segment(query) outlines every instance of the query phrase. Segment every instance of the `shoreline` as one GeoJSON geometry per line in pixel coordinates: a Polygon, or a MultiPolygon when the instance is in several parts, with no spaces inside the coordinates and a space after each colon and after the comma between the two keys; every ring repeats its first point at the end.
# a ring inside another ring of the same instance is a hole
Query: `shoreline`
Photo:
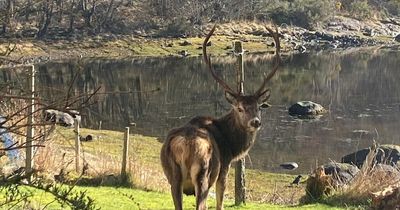
{"type": "MultiPolygon", "coordinates": [[[[202,44],[204,37],[166,38],[149,38],[132,35],[99,34],[99,35],[77,37],[73,35],[69,36],[54,37],[45,39],[25,38],[21,39],[17,38],[0,38],[0,67],[11,67],[17,64],[33,64],[46,62],[52,60],[57,60],[79,58],[105,58],[148,57],[168,57],[172,56],[181,57],[187,57],[200,56],[202,53],[202,44]],[[12,50],[8,56],[1,56],[8,49],[12,50]]],[[[367,47],[393,47],[396,49],[400,49],[400,42],[395,41],[395,38],[387,34],[373,35],[375,34],[367,34],[361,30],[357,31],[352,30],[340,31],[336,23],[335,28],[327,28],[314,31],[310,31],[303,28],[295,27],[282,26],[278,29],[280,34],[282,46],[282,54],[301,53],[313,51],[360,49],[367,47]]],[[[232,54],[232,43],[235,41],[242,41],[246,53],[270,53],[274,52],[273,40],[266,31],[264,25],[255,23],[231,23],[227,24],[218,25],[216,35],[211,38],[211,45],[208,50],[213,56],[222,56],[232,54]]],[[[207,27],[204,27],[204,31],[207,31],[207,27]]]]}

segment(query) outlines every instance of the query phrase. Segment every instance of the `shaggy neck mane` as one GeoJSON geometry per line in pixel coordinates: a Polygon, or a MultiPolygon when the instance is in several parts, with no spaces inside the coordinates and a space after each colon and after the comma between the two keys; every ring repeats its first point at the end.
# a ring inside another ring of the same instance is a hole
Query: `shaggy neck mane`
{"type": "Polygon", "coordinates": [[[248,131],[242,126],[240,125],[239,121],[235,115],[235,113],[232,109],[228,114],[220,118],[215,120],[215,124],[220,132],[221,138],[216,138],[218,144],[220,149],[223,156],[231,156],[231,159],[238,159],[245,155],[254,143],[255,138],[257,133],[256,131],[252,132],[248,131]]]}

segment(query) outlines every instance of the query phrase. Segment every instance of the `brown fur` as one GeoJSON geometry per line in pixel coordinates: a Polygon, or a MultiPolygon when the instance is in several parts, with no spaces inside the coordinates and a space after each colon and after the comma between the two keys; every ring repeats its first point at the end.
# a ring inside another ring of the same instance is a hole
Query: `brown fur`
{"type": "MultiPolygon", "coordinates": [[[[232,105],[232,109],[229,113],[222,117],[217,119],[210,117],[195,117],[182,127],[171,130],[168,135],[162,147],[160,156],[163,169],[166,176],[171,186],[171,192],[176,210],[182,210],[182,193],[189,194],[194,194],[196,197],[196,209],[207,209],[206,202],[209,190],[216,182],[217,210],[223,209],[223,200],[227,177],[231,162],[245,156],[253,145],[257,132],[261,125],[261,114],[260,107],[269,97],[269,91],[264,89],[266,81],[272,77],[276,70],[269,74],[259,90],[253,95],[245,96],[234,92],[220,79],[215,74],[212,69],[209,59],[205,55],[205,59],[213,76],[224,88],[226,92],[225,96],[228,102],[232,105]]],[[[206,45],[215,28],[214,27],[205,40],[203,44],[203,49],[205,54],[206,45]]],[[[277,44],[277,56],[279,51],[279,40],[277,34],[272,34],[277,44]]]]}

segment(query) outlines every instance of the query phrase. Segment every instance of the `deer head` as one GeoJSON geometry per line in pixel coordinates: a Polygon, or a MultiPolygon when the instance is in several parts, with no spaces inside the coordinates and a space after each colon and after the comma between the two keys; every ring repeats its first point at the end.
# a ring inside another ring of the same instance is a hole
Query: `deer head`
{"type": "Polygon", "coordinates": [[[272,71],[267,75],[264,74],[264,79],[260,87],[254,94],[250,95],[244,95],[235,91],[226,84],[222,79],[218,77],[213,68],[211,62],[210,58],[207,54],[207,44],[210,38],[213,34],[215,30],[216,26],[214,26],[208,34],[205,39],[203,43],[203,54],[204,60],[207,65],[208,69],[213,77],[223,88],[225,92],[225,97],[228,102],[232,105],[233,111],[236,121],[241,128],[247,131],[253,132],[259,130],[261,125],[261,109],[269,107],[269,105],[266,101],[270,98],[270,89],[266,87],[267,82],[273,77],[279,66],[281,61],[280,54],[280,44],[278,32],[277,27],[275,32],[271,29],[267,27],[266,28],[274,39],[276,48],[275,55],[275,63],[272,71]]]}

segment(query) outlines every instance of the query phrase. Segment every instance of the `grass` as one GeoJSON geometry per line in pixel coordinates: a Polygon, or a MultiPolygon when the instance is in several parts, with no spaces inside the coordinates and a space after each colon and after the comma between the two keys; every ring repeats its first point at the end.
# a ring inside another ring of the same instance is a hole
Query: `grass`
{"type": "MultiPolygon", "coordinates": [[[[11,58],[17,58],[22,56],[27,57],[50,56],[54,59],[67,57],[78,57],[82,55],[86,57],[118,57],[141,56],[180,56],[179,52],[183,51],[187,51],[190,56],[197,56],[203,53],[201,47],[204,38],[192,37],[181,39],[158,38],[156,39],[134,38],[127,36],[111,40],[100,38],[100,40],[93,38],[87,38],[77,41],[49,41],[45,42],[32,39],[21,40],[16,43],[17,49],[10,54],[11,58]],[[192,44],[185,46],[180,45],[185,41],[192,44]]],[[[231,50],[233,41],[239,40],[239,37],[224,35],[216,35],[211,38],[212,46],[208,47],[208,51],[214,55],[227,55],[231,50]]],[[[249,52],[260,52],[273,51],[273,47],[268,47],[265,42],[266,38],[252,35],[242,35],[240,40],[245,41],[245,49],[249,52]]],[[[0,52],[4,51],[9,43],[0,44],[0,52]]],[[[273,38],[267,38],[271,43],[273,38]]]]}
{"type": "MultiPolygon", "coordinates": [[[[81,136],[94,135],[94,140],[90,142],[82,142],[82,158],[89,166],[87,173],[75,189],[81,191],[86,191],[87,195],[95,200],[96,206],[105,209],[173,209],[172,199],[169,192],[169,186],[163,173],[159,161],[159,152],[162,144],[156,138],[139,135],[130,135],[130,158],[128,167],[129,177],[129,184],[122,183],[119,176],[122,151],[123,133],[115,131],[81,129],[81,136]],[[114,186],[131,186],[129,187],[118,187],[114,186]]],[[[289,185],[295,176],[291,175],[270,173],[257,170],[246,170],[246,175],[248,202],[245,206],[233,207],[234,191],[234,170],[230,170],[228,186],[225,195],[227,199],[225,205],[226,209],[341,209],[341,207],[334,207],[323,204],[316,204],[297,206],[301,197],[305,194],[305,184],[301,183],[298,187],[289,185]]],[[[59,172],[62,167],[73,172],[74,166],[74,133],[72,129],[58,127],[46,147],[40,149],[40,153],[36,157],[36,163],[45,175],[50,179],[59,172]]],[[[40,191],[26,188],[34,193],[29,205],[37,210],[53,200],[52,195],[40,191]]],[[[193,209],[195,201],[193,196],[185,197],[184,202],[185,209],[193,209]]],[[[208,203],[211,208],[215,208],[215,191],[212,187],[208,203]]],[[[61,205],[56,202],[52,202],[47,209],[60,209],[61,205]]],[[[72,172],[67,176],[71,180],[78,177],[72,172]]]]}
{"type": "MultiPolygon", "coordinates": [[[[161,210],[174,209],[172,200],[169,194],[165,193],[124,188],[104,187],[83,187],[77,186],[74,190],[81,191],[85,191],[95,202],[96,207],[101,207],[102,210],[109,210],[118,209],[123,210],[146,209],[154,209],[161,210]]],[[[343,208],[333,207],[323,204],[312,204],[300,206],[291,206],[268,204],[263,204],[251,202],[240,206],[234,206],[233,200],[227,200],[225,203],[225,209],[300,209],[298,210],[307,209],[341,209],[343,208]]],[[[41,209],[45,206],[48,205],[46,209],[69,209],[56,202],[53,202],[54,199],[51,194],[30,188],[23,189],[36,195],[30,199],[29,206],[35,209],[41,209]]],[[[184,209],[194,209],[195,205],[195,200],[193,196],[184,196],[184,209]]],[[[215,209],[215,198],[208,198],[208,205],[210,209],[215,209]]]]}
{"type": "MultiPolygon", "coordinates": [[[[135,186],[141,188],[156,191],[169,192],[169,186],[162,170],[159,159],[159,153],[162,144],[156,138],[134,134],[136,135],[130,135],[130,173],[132,182],[131,186],[135,186]]],[[[252,201],[273,203],[278,204],[297,204],[304,192],[305,183],[302,183],[298,186],[289,186],[295,177],[294,175],[270,173],[257,170],[246,169],[247,194],[252,201]]],[[[84,136],[90,134],[94,136],[95,140],[91,142],[82,142],[82,148],[86,153],[85,157],[87,162],[91,165],[96,166],[96,172],[91,166],[88,173],[95,177],[100,176],[107,177],[107,174],[118,174],[122,152],[123,133],[114,131],[98,130],[81,129],[81,135],[84,136]],[[114,170],[109,169],[114,166],[114,170]]],[[[74,144],[74,134],[71,129],[59,128],[55,137],[56,143],[62,145],[64,151],[69,151],[73,153],[72,149],[74,144]]],[[[234,198],[234,169],[232,168],[229,175],[228,184],[226,195],[229,198],[234,198]]]]}

